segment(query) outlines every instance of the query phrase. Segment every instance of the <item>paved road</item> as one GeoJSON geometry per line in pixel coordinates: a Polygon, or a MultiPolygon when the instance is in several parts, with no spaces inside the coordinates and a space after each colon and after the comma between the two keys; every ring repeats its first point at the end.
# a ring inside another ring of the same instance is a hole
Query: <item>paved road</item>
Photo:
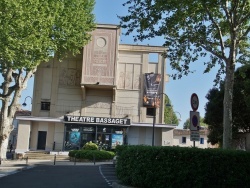
{"type": "Polygon", "coordinates": [[[0,178],[0,187],[3,188],[28,188],[26,187],[35,188],[57,188],[61,187],[72,188],[109,188],[112,186],[112,182],[117,181],[115,174],[115,170],[113,165],[95,165],[73,166],[75,165],[69,166],[64,165],[56,166],[48,166],[44,165],[38,166],[28,169],[6,176],[0,178]]]}
{"type": "Polygon", "coordinates": [[[111,186],[113,182],[118,182],[118,180],[116,176],[115,168],[113,164],[103,164],[105,165],[100,165],[99,168],[99,170],[106,182],[111,186]]]}

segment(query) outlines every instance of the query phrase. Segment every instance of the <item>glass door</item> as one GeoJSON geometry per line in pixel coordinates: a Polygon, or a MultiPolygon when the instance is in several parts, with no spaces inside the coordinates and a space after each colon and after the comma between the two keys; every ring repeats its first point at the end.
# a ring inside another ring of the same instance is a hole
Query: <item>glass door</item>
{"type": "Polygon", "coordinates": [[[99,133],[97,135],[97,143],[100,150],[110,150],[111,146],[111,134],[99,133]]]}
{"type": "Polygon", "coordinates": [[[95,143],[95,133],[82,133],[81,138],[81,143],[80,147],[82,148],[86,143],[91,141],[91,142],[95,143]]]}

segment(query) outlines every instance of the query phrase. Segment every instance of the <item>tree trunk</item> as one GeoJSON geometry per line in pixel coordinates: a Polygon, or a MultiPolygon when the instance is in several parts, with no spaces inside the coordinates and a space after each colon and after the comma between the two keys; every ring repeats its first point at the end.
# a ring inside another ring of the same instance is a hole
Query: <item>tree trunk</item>
{"type": "Polygon", "coordinates": [[[8,147],[8,142],[10,133],[12,129],[11,126],[12,128],[12,123],[9,122],[9,118],[7,121],[2,121],[0,126],[1,126],[2,130],[1,128],[0,138],[1,136],[0,143],[0,157],[3,161],[4,160],[6,159],[6,155],[8,147]]]}
{"type": "Polygon", "coordinates": [[[225,87],[224,97],[223,108],[223,149],[231,149],[232,147],[232,108],[233,94],[234,76],[234,67],[232,64],[231,66],[227,66],[226,70],[225,87]]]}
{"type": "Polygon", "coordinates": [[[0,147],[1,147],[0,150],[1,148],[0,152],[0,156],[1,160],[5,160],[6,159],[6,155],[8,148],[8,138],[7,138],[3,140],[0,147]]]}
{"type": "Polygon", "coordinates": [[[28,71],[24,71],[23,69],[14,70],[11,68],[6,68],[5,73],[6,74],[2,74],[4,78],[4,82],[2,84],[3,95],[2,98],[2,104],[0,112],[0,157],[5,160],[8,145],[8,141],[11,130],[12,132],[13,126],[13,120],[15,116],[16,111],[20,108],[19,100],[21,96],[22,90],[26,89],[29,78],[33,75],[36,70],[36,67],[28,71]],[[13,82],[15,83],[13,86],[13,82]],[[15,77],[12,76],[15,75],[15,77]]]}

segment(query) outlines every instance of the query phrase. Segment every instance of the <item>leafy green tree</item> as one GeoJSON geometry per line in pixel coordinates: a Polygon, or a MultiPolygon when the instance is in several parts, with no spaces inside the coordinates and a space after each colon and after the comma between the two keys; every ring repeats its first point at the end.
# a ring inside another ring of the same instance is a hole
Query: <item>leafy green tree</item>
{"type": "Polygon", "coordinates": [[[218,143],[221,147],[222,146],[223,140],[223,100],[224,92],[223,86],[221,85],[223,87],[218,88],[212,88],[208,93],[206,96],[206,97],[208,101],[205,107],[206,112],[205,115],[205,121],[208,125],[209,123],[208,130],[209,128],[208,142],[209,142],[213,145],[218,143]]]}
{"type": "Polygon", "coordinates": [[[1,110],[0,123],[0,156],[3,160],[6,156],[7,147],[9,135],[12,129],[12,123],[16,110],[20,108],[19,100],[22,92],[26,87],[29,79],[35,72],[38,65],[42,62],[48,61],[51,56],[55,53],[61,59],[69,53],[75,54],[79,53],[83,46],[89,41],[91,36],[90,32],[95,29],[95,18],[92,13],[94,8],[94,0],[65,0],[61,1],[55,0],[46,0],[42,1],[36,0],[1,0],[0,4],[0,72],[3,80],[0,89],[1,110]]]}
{"type": "Polygon", "coordinates": [[[231,148],[232,144],[232,99],[234,74],[236,62],[244,64],[249,63],[250,55],[249,51],[250,47],[249,41],[250,23],[250,4],[249,0],[182,0],[170,0],[166,1],[158,0],[128,0],[123,5],[128,7],[128,15],[123,16],[119,16],[122,28],[126,28],[125,34],[128,35],[134,31],[136,31],[133,36],[135,41],[139,40],[152,39],[159,36],[165,38],[165,42],[163,45],[167,47],[166,57],[169,59],[171,67],[177,71],[172,78],[180,78],[184,75],[188,75],[191,72],[190,63],[200,61],[200,58],[209,56],[211,58],[208,61],[204,60],[206,66],[205,73],[208,73],[211,69],[217,65],[218,71],[215,81],[217,84],[220,80],[221,74],[225,75],[224,94],[223,117],[223,148],[231,148]]]}
{"type": "Polygon", "coordinates": [[[173,109],[173,105],[172,107],[171,102],[168,96],[166,94],[165,99],[165,106],[166,104],[164,111],[164,120],[165,124],[170,124],[177,125],[179,124],[179,120],[176,115],[176,114],[173,109]]]}
{"type": "MultiPolygon", "coordinates": [[[[250,132],[250,116],[249,118],[250,110],[250,102],[249,98],[250,94],[250,65],[246,65],[241,67],[236,70],[235,75],[234,82],[235,82],[234,86],[233,101],[233,111],[232,116],[233,114],[233,137],[237,137],[237,132],[250,132]]],[[[205,115],[205,122],[210,125],[208,127],[209,131],[208,140],[211,144],[216,144],[223,145],[223,141],[222,137],[223,133],[223,117],[222,119],[223,111],[223,106],[224,86],[224,82],[222,82],[219,88],[212,88],[208,93],[206,97],[208,101],[205,107],[206,112],[205,115]]]]}
{"type": "Polygon", "coordinates": [[[250,115],[249,117],[250,111],[250,65],[246,65],[239,68],[235,73],[235,77],[234,82],[235,82],[233,98],[233,127],[235,127],[237,132],[250,132],[250,115]]]}

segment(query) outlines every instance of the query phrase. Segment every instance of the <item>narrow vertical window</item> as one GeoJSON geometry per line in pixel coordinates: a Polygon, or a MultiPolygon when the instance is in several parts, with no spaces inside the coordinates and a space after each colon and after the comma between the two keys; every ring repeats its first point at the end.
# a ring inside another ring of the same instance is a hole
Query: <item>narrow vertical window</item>
{"type": "Polygon", "coordinates": [[[186,137],[182,137],[182,143],[185,144],[186,144],[186,137]]]}
{"type": "Polygon", "coordinates": [[[204,144],[204,138],[200,138],[200,144],[204,144]]]}

